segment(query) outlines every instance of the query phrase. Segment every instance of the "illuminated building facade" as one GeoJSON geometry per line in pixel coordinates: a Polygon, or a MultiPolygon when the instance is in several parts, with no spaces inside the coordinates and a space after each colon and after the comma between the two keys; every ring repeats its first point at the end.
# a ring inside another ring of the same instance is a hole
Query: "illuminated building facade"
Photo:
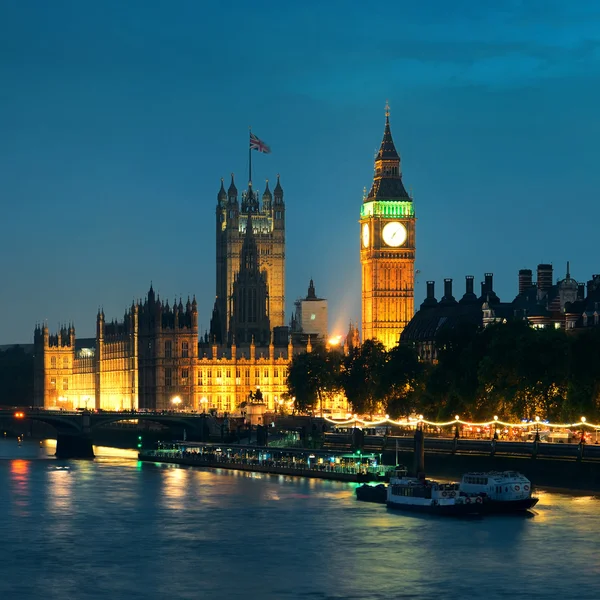
{"type": "Polygon", "coordinates": [[[403,185],[400,160],[391,135],[388,106],[386,109],[386,118],[383,139],[375,161],[375,172],[372,186],[361,207],[360,224],[360,255],[362,270],[362,340],[377,339],[388,349],[396,346],[403,330],[414,315],[415,217],[413,202],[403,185]]]}
{"type": "Polygon", "coordinates": [[[260,272],[264,274],[268,290],[267,305],[267,313],[271,328],[285,326],[285,208],[283,191],[278,176],[275,189],[271,192],[267,181],[261,205],[258,192],[254,191],[250,181],[247,190],[242,193],[241,204],[238,200],[238,193],[232,173],[231,184],[226,192],[222,179],[220,191],[217,196],[216,219],[216,296],[210,331],[210,339],[222,343],[231,343],[233,339],[232,323],[234,292],[234,283],[239,270],[241,254],[248,222],[251,218],[258,255],[258,267],[260,272]]]}
{"type": "MultiPolygon", "coordinates": [[[[96,340],[87,340],[84,348],[77,342],[74,326],[64,327],[55,335],[50,335],[47,325],[36,326],[34,334],[35,377],[34,382],[34,404],[43,408],[125,410],[129,409],[216,411],[220,414],[227,413],[240,414],[251,391],[261,390],[266,410],[273,412],[288,412],[292,408],[286,382],[289,363],[294,354],[311,349],[310,343],[293,345],[288,335],[270,336],[265,345],[256,344],[251,335],[248,343],[219,344],[203,339],[198,343],[197,308],[195,298],[184,306],[181,300],[171,307],[167,301],[164,305],[151,287],[144,302],[135,303],[126,311],[122,322],[106,322],[103,310],[97,314],[96,340]]],[[[324,402],[323,411],[332,414],[347,413],[346,398],[335,397],[324,402]]]]}

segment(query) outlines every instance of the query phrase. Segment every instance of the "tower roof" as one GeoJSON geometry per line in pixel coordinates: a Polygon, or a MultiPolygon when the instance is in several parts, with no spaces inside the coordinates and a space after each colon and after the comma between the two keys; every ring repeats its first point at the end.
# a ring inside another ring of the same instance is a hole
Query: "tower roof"
{"type": "Polygon", "coordinates": [[[263,199],[266,198],[272,198],[272,196],[271,192],[269,188],[269,183],[267,178],[266,182],[266,186],[265,190],[263,194],[263,199]]]}
{"type": "Polygon", "coordinates": [[[391,132],[389,116],[390,113],[388,104],[386,106],[386,116],[384,133],[380,148],[375,160],[375,173],[373,183],[369,193],[365,198],[365,202],[369,202],[375,200],[411,200],[403,185],[400,166],[400,157],[395,147],[391,132]]]}
{"type": "Polygon", "coordinates": [[[283,190],[280,184],[280,176],[281,175],[277,174],[277,181],[276,185],[274,189],[274,194],[277,196],[282,196],[283,194],[283,190]]]}
{"type": "Polygon", "coordinates": [[[228,190],[228,195],[232,196],[233,195],[237,196],[238,192],[238,191],[234,183],[234,175],[235,174],[231,173],[231,183],[228,190]]]}
{"type": "Polygon", "coordinates": [[[218,200],[222,200],[227,198],[227,194],[224,188],[224,180],[225,179],[221,178],[221,184],[220,189],[217,196],[218,200]]]}

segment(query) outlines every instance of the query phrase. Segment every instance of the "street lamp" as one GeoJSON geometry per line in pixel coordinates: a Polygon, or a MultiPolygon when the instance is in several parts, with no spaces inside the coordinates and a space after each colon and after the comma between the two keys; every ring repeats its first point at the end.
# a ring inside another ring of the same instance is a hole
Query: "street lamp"
{"type": "Polygon", "coordinates": [[[584,426],[586,421],[586,417],[582,416],[581,419],[581,442],[582,444],[585,443],[585,435],[584,426]]]}
{"type": "Polygon", "coordinates": [[[494,432],[493,439],[496,440],[498,439],[497,428],[498,415],[497,417],[495,414],[494,419],[494,432]]]}
{"type": "Polygon", "coordinates": [[[455,415],[455,419],[456,423],[455,428],[455,439],[457,439],[460,437],[459,428],[459,423],[458,423],[460,418],[459,415],[455,415]]]}
{"type": "Polygon", "coordinates": [[[540,417],[538,416],[535,417],[536,424],[536,428],[535,441],[538,442],[540,441],[539,432],[539,425],[540,417]]]}
{"type": "Polygon", "coordinates": [[[179,409],[179,405],[181,404],[182,400],[179,396],[176,396],[172,398],[171,402],[172,402],[174,406],[176,411],[179,409]]]}
{"type": "Polygon", "coordinates": [[[208,400],[206,397],[202,397],[200,400],[202,408],[202,414],[205,414],[206,412],[206,406],[208,402],[208,400]]]}
{"type": "Polygon", "coordinates": [[[279,411],[283,416],[283,404],[284,402],[282,398],[277,399],[277,395],[275,398],[279,406],[279,411]]]}

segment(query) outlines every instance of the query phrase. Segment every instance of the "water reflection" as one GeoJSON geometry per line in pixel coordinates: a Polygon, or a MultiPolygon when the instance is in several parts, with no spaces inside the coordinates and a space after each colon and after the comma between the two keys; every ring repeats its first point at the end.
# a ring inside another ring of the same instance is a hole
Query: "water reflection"
{"type": "Polygon", "coordinates": [[[355,485],[281,476],[185,468],[137,462],[135,452],[96,448],[97,460],[62,462],[47,458],[47,448],[3,448],[0,439],[0,456],[13,456],[15,460],[0,460],[0,504],[8,509],[0,511],[0,564],[4,566],[0,587],[0,597],[91,600],[107,598],[119,600],[260,598],[266,600],[321,598],[438,598],[443,595],[465,597],[546,599],[551,597],[595,598],[600,571],[596,558],[600,502],[590,495],[578,497],[542,492],[535,518],[494,517],[459,520],[413,516],[387,510],[384,506],[355,502],[355,485]],[[576,574],[576,586],[566,574],[576,574]]]}
{"type": "Polygon", "coordinates": [[[29,483],[30,465],[29,461],[22,459],[11,460],[10,469],[10,486],[12,498],[12,505],[13,515],[18,518],[30,516],[29,507],[29,483]]]}

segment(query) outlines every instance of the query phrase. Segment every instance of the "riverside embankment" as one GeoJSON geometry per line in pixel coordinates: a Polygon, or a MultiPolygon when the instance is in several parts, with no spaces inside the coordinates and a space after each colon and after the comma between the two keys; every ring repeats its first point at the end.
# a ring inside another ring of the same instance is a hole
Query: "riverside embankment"
{"type": "MultiPolygon", "coordinates": [[[[600,492],[600,461],[551,458],[534,458],[522,456],[462,454],[442,452],[429,452],[425,451],[425,469],[428,476],[432,477],[458,479],[466,472],[506,471],[511,470],[518,471],[530,479],[535,486],[566,490],[600,492]]],[[[138,456],[141,461],[161,462],[208,468],[216,468],[325,479],[353,482],[378,479],[376,472],[369,472],[363,467],[345,466],[315,463],[307,465],[299,461],[295,462],[253,458],[243,459],[220,456],[182,452],[166,452],[158,450],[145,450],[138,456]]],[[[397,452],[385,451],[382,455],[382,465],[392,466],[396,463],[410,467],[413,463],[413,452],[403,450],[397,452]]],[[[380,465],[376,470],[381,474],[386,468],[380,465]]],[[[273,451],[282,451],[274,447],[273,451]]],[[[309,455],[311,450],[305,450],[309,455]]]]}

